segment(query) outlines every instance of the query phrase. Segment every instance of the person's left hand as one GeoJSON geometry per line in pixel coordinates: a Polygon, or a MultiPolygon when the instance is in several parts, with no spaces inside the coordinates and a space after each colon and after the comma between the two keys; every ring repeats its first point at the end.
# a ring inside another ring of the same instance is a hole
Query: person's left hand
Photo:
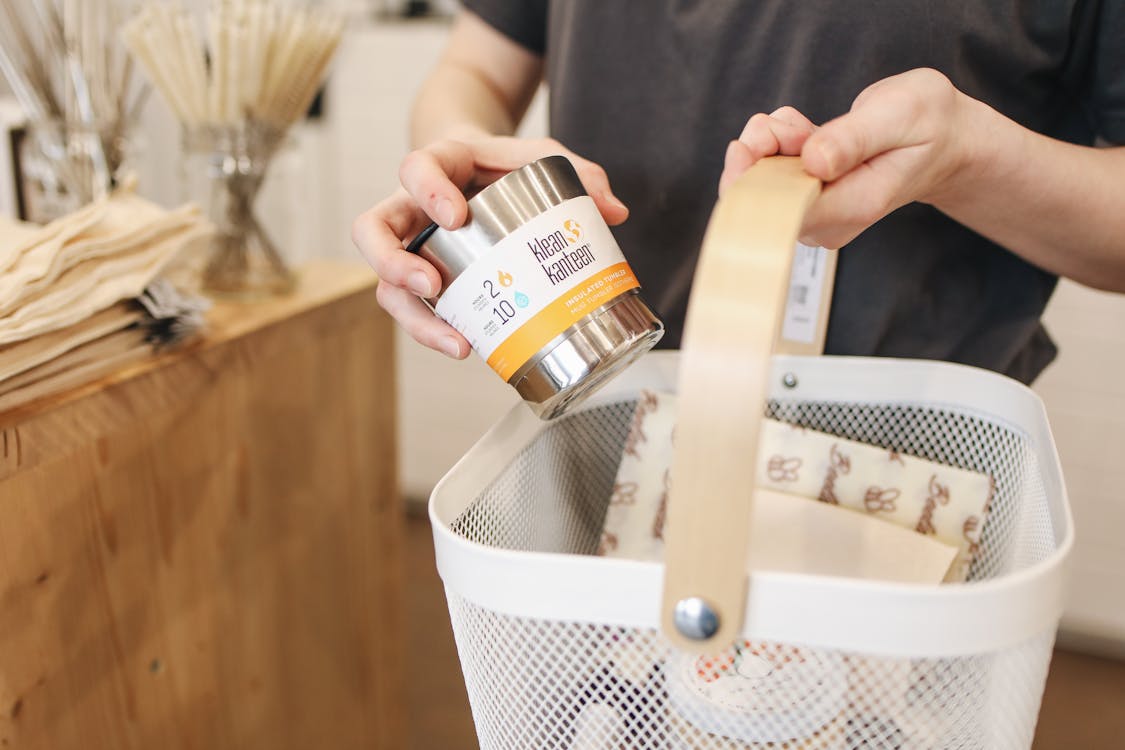
{"type": "Polygon", "coordinates": [[[801,233],[802,243],[838,249],[891,211],[913,201],[939,204],[942,197],[957,190],[957,181],[973,159],[972,146],[985,134],[974,131],[975,109],[983,105],[958,91],[944,75],[932,69],[917,69],[876,82],[859,94],[848,113],[818,128],[793,107],[783,107],[769,115],[757,114],[750,118],[739,139],[728,146],[720,193],[760,158],[776,154],[800,155],[805,171],[825,182],[821,196],[807,214],[801,233]]]}

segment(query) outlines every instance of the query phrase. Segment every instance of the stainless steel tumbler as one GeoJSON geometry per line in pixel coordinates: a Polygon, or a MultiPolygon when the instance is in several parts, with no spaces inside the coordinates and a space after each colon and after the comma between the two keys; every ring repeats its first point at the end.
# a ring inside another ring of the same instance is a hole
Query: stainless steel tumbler
{"type": "Polygon", "coordinates": [[[563,413],[656,344],[665,329],[639,295],[639,284],[568,158],[550,155],[508,174],[470,198],[467,224],[451,232],[430,224],[407,247],[434,265],[442,276],[442,289],[429,303],[437,314],[461,332],[491,367],[515,389],[539,417],[549,420],[563,413]]]}

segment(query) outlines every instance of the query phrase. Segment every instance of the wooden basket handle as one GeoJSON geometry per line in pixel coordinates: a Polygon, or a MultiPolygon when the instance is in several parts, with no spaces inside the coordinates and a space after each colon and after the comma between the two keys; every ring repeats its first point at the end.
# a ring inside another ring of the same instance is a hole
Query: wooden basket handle
{"type": "Polygon", "coordinates": [[[740,636],[746,602],[749,529],[759,427],[763,417],[773,343],[777,337],[787,293],[793,253],[804,214],[820,192],[820,181],[804,172],[798,157],[769,157],[758,162],[732,185],[716,205],[704,238],[687,313],[680,364],[678,411],[665,538],[665,572],[661,627],[666,637],[681,649],[702,653],[719,651],[740,636]]]}

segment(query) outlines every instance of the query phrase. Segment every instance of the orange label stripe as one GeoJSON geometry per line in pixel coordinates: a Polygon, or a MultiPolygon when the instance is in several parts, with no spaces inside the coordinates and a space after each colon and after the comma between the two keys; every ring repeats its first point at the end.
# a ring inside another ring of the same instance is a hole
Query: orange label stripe
{"type": "Polygon", "coordinates": [[[544,346],[591,311],[605,304],[623,293],[641,286],[626,262],[621,262],[595,274],[572,287],[571,291],[555,300],[512,333],[506,340],[495,349],[487,361],[488,365],[507,382],[518,370],[544,346]]]}

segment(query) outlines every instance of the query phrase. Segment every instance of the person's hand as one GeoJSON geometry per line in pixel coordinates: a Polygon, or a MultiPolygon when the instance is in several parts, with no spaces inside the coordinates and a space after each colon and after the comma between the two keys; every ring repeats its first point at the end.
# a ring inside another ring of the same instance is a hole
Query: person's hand
{"type": "Polygon", "coordinates": [[[945,76],[935,70],[917,69],[879,81],[861,92],[848,113],[818,127],[793,107],[783,107],[769,115],[757,114],[750,118],[739,139],[728,146],[720,193],[760,158],[776,154],[800,155],[805,171],[825,182],[823,192],[807,214],[801,233],[802,243],[838,249],[891,211],[915,200],[939,205],[942,197],[956,190],[957,176],[972,160],[970,149],[980,134],[974,131],[974,116],[980,103],[959,92],[945,76]]]}
{"type": "Polygon", "coordinates": [[[493,137],[470,141],[441,141],[407,154],[398,172],[402,188],[358,217],[352,225],[353,242],[378,274],[377,298],[380,305],[419,343],[458,359],[468,356],[470,344],[453,328],[436,317],[420,298],[431,298],[441,290],[441,275],[429,262],[404,250],[404,245],[432,221],[447,229],[456,229],[465,223],[468,211],[463,191],[492,182],[512,170],[544,156],[562,154],[572,161],[584,186],[609,225],[621,224],[628,216],[628,209],[613,195],[605,172],[599,165],[579,157],[552,139],[521,139],[509,137],[493,137]]]}

